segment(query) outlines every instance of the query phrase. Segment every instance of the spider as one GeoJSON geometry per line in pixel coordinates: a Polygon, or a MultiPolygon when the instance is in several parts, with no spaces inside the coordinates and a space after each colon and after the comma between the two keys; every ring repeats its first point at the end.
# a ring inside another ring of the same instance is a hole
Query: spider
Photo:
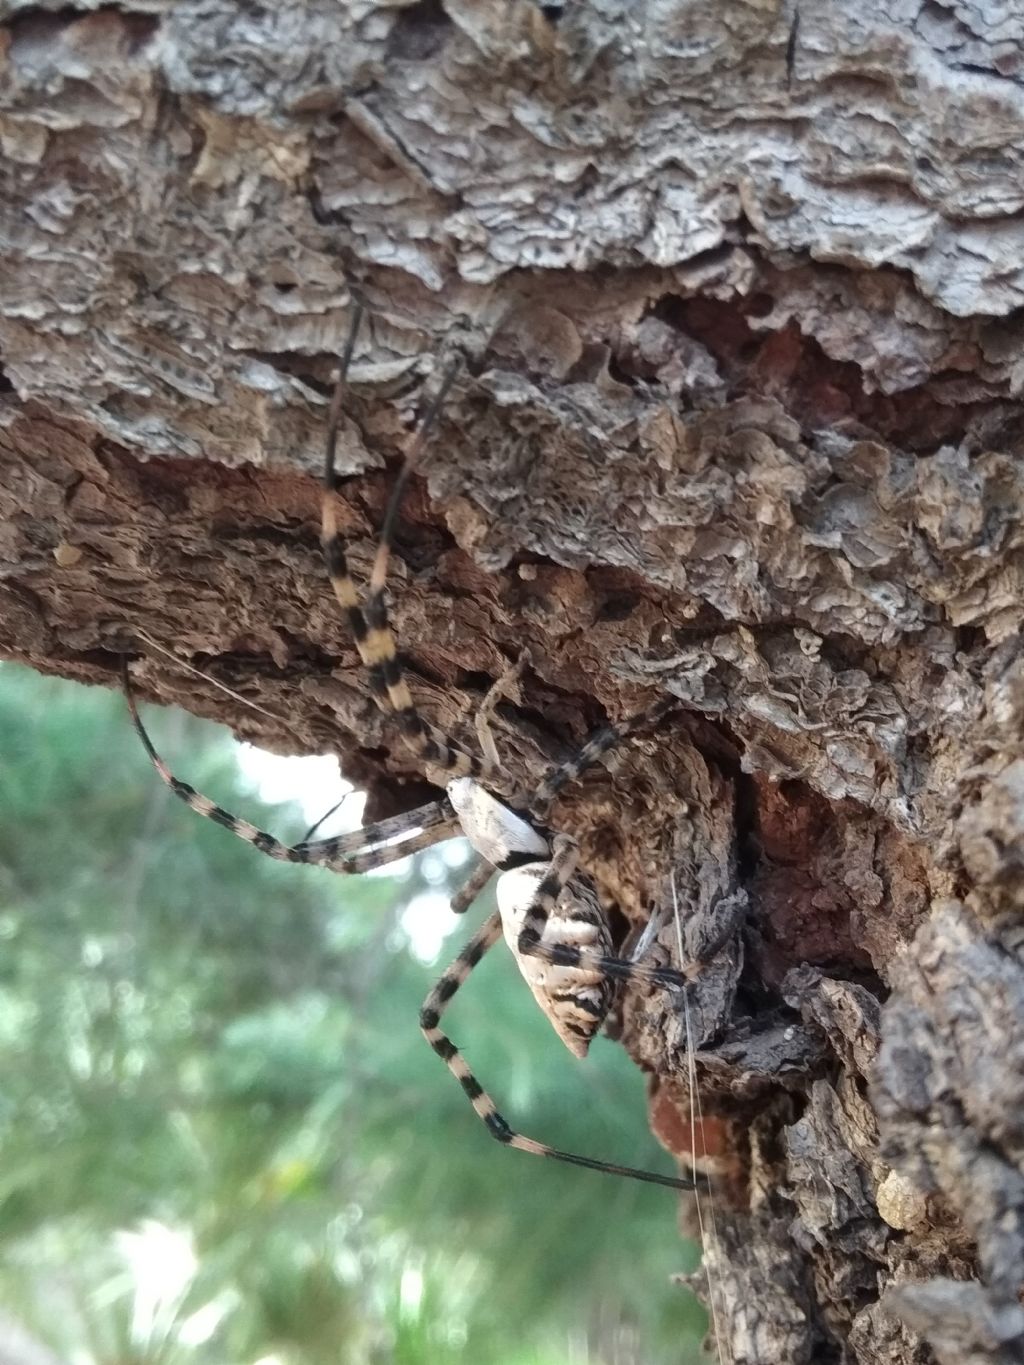
{"type": "Polygon", "coordinates": [[[645,982],[669,990],[684,991],[699,968],[695,964],[682,971],[616,957],[609,926],[591,879],[578,867],[578,843],[568,835],[549,831],[543,820],[557,792],[629,735],[662,719],[675,702],[665,698],[618,727],[606,726],[593,733],[574,756],[548,773],[536,790],[507,803],[490,794],[485,784],[499,766],[494,744],[481,729],[482,758],[468,752],[422,718],[410,693],[388,617],[385,594],[387,571],[404,488],[458,369],[450,369],[415,432],[388,503],[364,601],[349,572],[337,525],[334,501],[336,446],[344,393],[362,312],[357,304],[329,408],[322,499],[322,548],[332,590],[346,615],[376,703],[394,721],[404,742],[428,768],[447,775],[445,798],[342,836],[288,845],[225,810],[171,773],[154,747],[139,717],[125,656],[121,672],[132,722],[161,780],[194,812],[219,824],[273,859],[320,865],[338,873],[355,874],[373,869],[462,832],[482,860],[451,902],[455,913],[465,912],[497,870],[497,908],[478,929],[429,993],[418,1018],[423,1036],[452,1073],[492,1137],[511,1148],[587,1168],[678,1189],[695,1189],[694,1179],[659,1174],[563,1151],[512,1129],[439,1023],[445,1008],[498,937],[503,936],[540,1007],[568,1049],[582,1059],[610,1010],[618,981],[645,982]]]}

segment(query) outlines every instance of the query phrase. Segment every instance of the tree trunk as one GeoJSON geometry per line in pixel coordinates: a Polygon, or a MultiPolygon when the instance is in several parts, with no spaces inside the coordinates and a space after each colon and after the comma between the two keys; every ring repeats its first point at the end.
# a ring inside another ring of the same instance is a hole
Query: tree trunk
{"type": "MultiPolygon", "coordinates": [[[[225,5],[149,0],[132,11],[7,6],[0,131],[5,179],[0,297],[3,555],[0,650],[41,670],[112,685],[124,650],[143,694],[228,722],[239,735],[287,752],[338,751],[379,817],[435,794],[374,704],[318,555],[318,483],[329,381],[358,296],[368,309],[341,440],[340,525],[363,577],[413,413],[454,353],[469,357],[404,507],[390,589],[417,699],[432,721],[472,745],[474,713],[493,682],[524,661],[496,714],[506,783],[534,783],[606,715],[617,720],[667,694],[679,708],[563,796],[553,823],[575,834],[623,933],[678,903],[691,945],[718,941],[685,1013],[674,995],[630,992],[621,1010],[621,1036],[651,1077],[652,1120],[665,1145],[716,1173],[719,1201],[707,1241],[722,1358],[735,1363],[1024,1361],[1024,933],[1024,710],[1020,308],[1024,300],[1024,24],[1013,5],[661,0],[534,5],[504,0],[225,5]],[[704,1120],[691,1129],[687,1037],[694,1043],[704,1120]],[[259,714],[167,659],[168,650],[264,709],[259,714]]],[[[675,925],[667,919],[651,954],[675,960],[675,925]]]]}

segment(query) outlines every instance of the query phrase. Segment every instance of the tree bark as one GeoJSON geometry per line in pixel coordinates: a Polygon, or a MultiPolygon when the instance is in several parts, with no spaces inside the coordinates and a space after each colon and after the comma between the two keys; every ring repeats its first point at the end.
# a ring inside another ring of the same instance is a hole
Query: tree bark
{"type": "MultiPolygon", "coordinates": [[[[480,699],[522,657],[524,672],[497,710],[506,786],[535,782],[605,716],[616,720],[668,693],[679,709],[560,800],[553,821],[575,835],[623,932],[677,902],[691,948],[716,948],[684,1015],[675,996],[632,992],[621,1006],[621,1037],[650,1075],[653,1126],[669,1148],[715,1172],[721,1199],[705,1252],[719,1292],[719,1351],[731,1363],[1024,1361],[1024,881],[1021,306],[1024,301],[1024,22],[1013,5],[665,0],[535,6],[515,0],[297,1],[268,8],[147,0],[133,8],[6,6],[0,112],[3,165],[0,650],[43,671],[111,685],[124,650],[143,694],[228,723],[240,736],[288,752],[338,751],[376,818],[434,794],[369,694],[318,556],[318,482],[329,383],[357,296],[368,309],[341,440],[339,514],[358,575],[365,576],[403,442],[419,404],[454,353],[469,358],[404,507],[390,589],[417,699],[432,721],[470,745],[480,699]],[[168,660],[162,646],[264,709],[259,714],[168,660]],[[704,1121],[691,1130],[687,1038],[694,1043],[704,1121]]],[[[675,960],[675,926],[666,920],[651,952],[675,960]]]]}

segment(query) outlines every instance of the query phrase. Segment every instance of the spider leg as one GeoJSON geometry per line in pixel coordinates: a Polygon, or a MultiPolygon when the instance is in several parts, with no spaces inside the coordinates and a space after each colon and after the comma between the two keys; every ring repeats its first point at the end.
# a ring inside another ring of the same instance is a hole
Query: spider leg
{"type": "Polygon", "coordinates": [[[519,955],[535,957],[558,966],[593,970],[620,980],[648,982],[665,989],[685,990],[697,969],[693,966],[684,971],[632,961],[565,944],[550,944],[543,941],[544,930],[561,893],[576,870],[579,851],[577,842],[568,835],[558,834],[553,837],[551,861],[526,912],[516,945],[519,955]]]}
{"type": "Polygon", "coordinates": [[[491,719],[499,701],[506,695],[512,695],[513,685],[517,683],[528,660],[528,652],[523,650],[514,664],[510,665],[492,684],[477,710],[475,725],[479,745],[489,768],[497,771],[502,767],[491,727],[491,719]]]}
{"type": "Polygon", "coordinates": [[[415,811],[407,812],[372,826],[330,839],[308,843],[304,841],[292,846],[292,851],[301,855],[299,861],[325,867],[334,872],[359,873],[374,870],[431,847],[460,833],[457,822],[430,822],[426,828],[421,827],[421,817],[424,811],[428,816],[440,803],[434,802],[415,811]],[[394,833],[381,833],[381,827],[395,823],[394,833]],[[355,852],[346,852],[355,843],[355,852]]]}
{"type": "Polygon", "coordinates": [[[488,884],[495,870],[492,864],[481,858],[465,882],[453,895],[450,905],[451,911],[456,914],[465,913],[488,884]]]}
{"type": "Polygon", "coordinates": [[[576,779],[606,753],[638,730],[655,726],[677,703],[675,697],[661,698],[650,707],[628,718],[618,726],[606,725],[593,732],[574,756],[557,767],[542,780],[531,800],[531,809],[542,816],[561,789],[576,779]]]}
{"type": "Polygon", "coordinates": [[[434,802],[418,809],[380,822],[373,826],[323,840],[288,845],[243,819],[235,816],[172,774],[159,755],[142,723],[131,687],[127,659],[122,658],[122,679],[132,723],[157,773],[174,794],[194,811],[220,825],[275,860],[322,865],[335,872],[348,874],[369,871],[450,837],[461,828],[447,801],[434,802]]]}
{"type": "Polygon", "coordinates": [[[445,735],[423,719],[412,700],[388,618],[385,594],[387,571],[403,490],[457,371],[450,369],[415,435],[389,499],[365,603],[360,604],[359,593],[349,571],[343,543],[339,533],[333,495],[337,480],[335,468],[337,438],[347,377],[362,311],[356,306],[329,411],[322,499],[322,547],[328,576],[335,595],[348,620],[359,655],[368,671],[370,690],[381,710],[394,714],[406,745],[423,760],[453,775],[479,776],[485,765],[449,741],[445,735]]]}
{"type": "Polygon", "coordinates": [[[476,1079],[458,1048],[440,1029],[439,1022],[447,1005],[484,955],[502,935],[501,916],[495,911],[472,937],[429,994],[420,1013],[420,1028],[434,1052],[443,1060],[492,1136],[502,1144],[518,1150],[598,1171],[677,1189],[694,1189],[696,1183],[691,1179],[665,1176],[590,1158],[557,1149],[516,1132],[499,1112],[491,1098],[476,1079]]]}

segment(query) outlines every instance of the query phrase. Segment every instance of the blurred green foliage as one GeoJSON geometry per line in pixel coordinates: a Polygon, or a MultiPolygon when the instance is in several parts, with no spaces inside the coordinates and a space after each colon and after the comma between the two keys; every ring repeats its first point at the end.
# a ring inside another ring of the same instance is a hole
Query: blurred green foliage
{"type": "MultiPolygon", "coordinates": [[[[694,1260],[677,1238],[673,1195],[501,1150],[418,1034],[417,1009],[440,965],[418,962],[401,927],[401,907],[448,872],[435,852],[398,875],[340,879],[320,870],[278,865],[178,804],[149,768],[118,696],[0,667],[0,1309],[77,1365],[663,1365],[698,1361],[703,1313],[668,1277],[694,1260]]],[[[485,961],[450,1009],[451,1030],[499,1104],[528,1133],[592,1155],[668,1169],[645,1127],[642,1079],[618,1048],[600,1040],[585,1067],[563,1050],[501,948],[485,961]]],[[[156,740],[184,778],[287,839],[303,834],[299,810],[262,805],[245,785],[226,733],[183,715],[148,712],[156,740]]],[[[476,908],[443,948],[446,960],[481,917],[476,908]]]]}

